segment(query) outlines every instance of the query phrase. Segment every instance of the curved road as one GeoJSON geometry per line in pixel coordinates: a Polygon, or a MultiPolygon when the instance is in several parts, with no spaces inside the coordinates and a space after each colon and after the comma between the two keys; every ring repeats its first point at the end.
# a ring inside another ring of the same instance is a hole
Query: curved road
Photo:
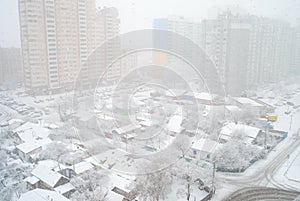
{"type": "Polygon", "coordinates": [[[268,161],[268,163],[254,172],[248,175],[239,174],[229,174],[225,175],[219,174],[217,175],[217,179],[223,181],[223,183],[227,183],[232,184],[239,187],[262,186],[266,186],[270,183],[275,187],[286,190],[300,190],[279,183],[275,181],[274,176],[276,172],[283,164],[287,159],[287,156],[294,152],[300,145],[300,140],[291,140],[284,150],[280,152],[275,156],[273,160],[268,161]]]}
{"type": "Polygon", "coordinates": [[[283,200],[288,201],[292,201],[300,195],[300,193],[295,191],[290,191],[273,188],[263,187],[247,187],[249,188],[244,188],[236,191],[226,198],[224,201],[247,201],[268,200],[281,201],[283,200]]]}

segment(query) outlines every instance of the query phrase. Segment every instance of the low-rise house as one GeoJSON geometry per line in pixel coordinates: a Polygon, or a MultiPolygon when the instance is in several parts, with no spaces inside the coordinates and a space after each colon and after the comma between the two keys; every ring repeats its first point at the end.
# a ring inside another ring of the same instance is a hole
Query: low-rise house
{"type": "Polygon", "coordinates": [[[24,120],[18,119],[12,119],[8,121],[9,131],[11,131],[17,128],[26,122],[22,121],[24,120]]]}
{"type": "Polygon", "coordinates": [[[255,115],[259,117],[260,116],[264,116],[266,112],[266,106],[260,103],[259,103],[252,99],[244,97],[230,97],[228,102],[239,107],[244,110],[249,112],[249,115],[255,115]]]}
{"type": "Polygon", "coordinates": [[[50,133],[50,130],[46,128],[45,129],[42,125],[29,122],[27,122],[12,130],[12,135],[14,136],[16,144],[24,142],[31,142],[37,140],[44,139],[48,137],[50,133]]]}
{"type": "Polygon", "coordinates": [[[191,149],[193,153],[193,155],[191,156],[199,158],[202,160],[209,160],[214,152],[217,146],[218,146],[218,142],[208,139],[199,139],[192,144],[191,149]]]}
{"type": "Polygon", "coordinates": [[[64,196],[68,198],[69,198],[71,194],[75,191],[75,187],[70,183],[66,183],[66,184],[61,185],[53,189],[55,190],[55,191],[64,196]]]}
{"type": "Polygon", "coordinates": [[[17,152],[20,158],[24,161],[28,161],[28,162],[32,161],[32,155],[37,153],[42,149],[40,145],[34,142],[26,142],[24,143],[16,146],[16,148],[17,152]]]}
{"type": "Polygon", "coordinates": [[[199,104],[211,105],[213,101],[213,95],[209,93],[205,92],[200,92],[202,93],[194,93],[195,99],[199,104]]]}
{"type": "Polygon", "coordinates": [[[61,185],[65,184],[69,182],[69,179],[61,174],[52,170],[51,168],[42,164],[38,164],[36,168],[31,172],[31,174],[40,180],[38,186],[41,188],[54,190],[53,189],[61,185]]]}
{"type": "Polygon", "coordinates": [[[149,162],[147,159],[141,158],[137,158],[129,156],[128,153],[123,150],[119,149],[110,149],[106,151],[92,156],[94,162],[92,162],[92,163],[105,169],[112,169],[117,171],[128,172],[134,172],[138,171],[139,168],[149,162]]]}
{"type": "Polygon", "coordinates": [[[134,191],[130,184],[132,183],[135,178],[133,177],[126,177],[121,175],[115,174],[111,174],[110,176],[111,180],[113,183],[111,189],[108,193],[106,197],[108,201],[135,201],[137,197],[138,194],[134,191]]]}
{"type": "Polygon", "coordinates": [[[46,123],[45,122],[44,127],[51,130],[57,129],[60,127],[58,125],[51,123],[46,123]]]}
{"type": "Polygon", "coordinates": [[[70,200],[55,191],[53,191],[42,189],[37,188],[37,189],[32,190],[25,193],[21,195],[21,197],[17,200],[20,201],[44,201],[42,200],[49,201],[70,201],[70,200]]]}
{"type": "Polygon", "coordinates": [[[167,126],[167,130],[171,136],[175,136],[177,134],[181,133],[183,131],[182,122],[183,118],[182,120],[182,115],[175,115],[171,117],[169,121],[167,126]]]}
{"type": "Polygon", "coordinates": [[[83,162],[80,162],[76,164],[73,165],[73,171],[75,175],[80,175],[94,168],[94,166],[90,163],[86,161],[81,161],[83,162]]]}
{"type": "Polygon", "coordinates": [[[22,181],[26,182],[28,190],[29,189],[34,189],[39,188],[39,181],[40,181],[37,177],[33,176],[30,176],[26,178],[22,181]]]}
{"type": "Polygon", "coordinates": [[[230,122],[223,126],[220,132],[219,139],[221,141],[226,142],[232,138],[244,138],[245,142],[250,143],[252,143],[257,137],[261,130],[261,129],[243,124],[238,124],[230,122]]]}
{"type": "Polygon", "coordinates": [[[122,140],[123,142],[127,142],[134,139],[134,137],[135,139],[137,135],[134,133],[129,133],[131,134],[126,134],[122,136],[122,140]]]}
{"type": "Polygon", "coordinates": [[[168,89],[170,90],[166,91],[165,96],[170,99],[175,100],[179,100],[183,99],[183,97],[186,92],[186,90],[174,89],[168,89]]]}
{"type": "Polygon", "coordinates": [[[113,129],[112,133],[115,134],[121,135],[121,136],[131,133],[133,133],[141,128],[141,126],[140,125],[136,125],[130,124],[119,128],[113,129]]]}
{"type": "Polygon", "coordinates": [[[52,140],[48,138],[44,138],[46,139],[36,140],[25,142],[16,146],[16,149],[19,156],[23,161],[32,161],[33,159],[33,155],[36,154],[44,148],[48,144],[52,142],[52,140]]]}

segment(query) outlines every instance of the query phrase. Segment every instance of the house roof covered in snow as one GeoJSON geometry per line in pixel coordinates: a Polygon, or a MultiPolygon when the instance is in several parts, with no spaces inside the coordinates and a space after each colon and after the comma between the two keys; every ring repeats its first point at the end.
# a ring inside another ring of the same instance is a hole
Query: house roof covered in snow
{"type": "Polygon", "coordinates": [[[246,136],[252,138],[256,138],[260,130],[259,128],[254,127],[242,124],[236,124],[231,122],[231,123],[226,124],[221,130],[220,134],[225,136],[226,139],[226,136],[230,138],[237,132],[244,132],[246,136]]]}
{"type": "Polygon", "coordinates": [[[16,148],[26,154],[30,153],[31,152],[40,148],[41,148],[41,145],[38,144],[34,142],[26,142],[24,143],[23,143],[19,145],[16,146],[16,148]]]}
{"type": "Polygon", "coordinates": [[[21,197],[17,200],[20,201],[41,201],[45,200],[50,201],[71,201],[65,197],[54,191],[46,190],[37,188],[31,191],[29,191],[21,195],[21,197]]]}
{"type": "Polygon", "coordinates": [[[240,112],[241,110],[238,106],[232,105],[229,105],[225,106],[226,109],[231,112],[240,112]]]}
{"type": "Polygon", "coordinates": [[[218,142],[208,139],[199,139],[198,141],[194,142],[194,143],[191,148],[198,151],[202,151],[208,153],[213,153],[213,152],[218,144],[218,142]]]}
{"type": "Polygon", "coordinates": [[[52,129],[57,129],[60,127],[58,125],[51,123],[45,123],[44,126],[45,128],[52,129]]]}
{"type": "Polygon", "coordinates": [[[42,125],[31,123],[32,122],[28,122],[24,124],[13,130],[13,133],[16,133],[21,140],[25,142],[34,141],[34,140],[43,139],[48,137],[50,133],[50,130],[41,126],[42,125]]]}
{"type": "Polygon", "coordinates": [[[136,125],[131,124],[118,128],[114,129],[114,132],[115,130],[118,134],[122,134],[134,131],[134,130],[139,128],[142,126],[138,125],[136,125]]]}
{"type": "Polygon", "coordinates": [[[83,161],[74,165],[74,172],[77,174],[81,174],[87,171],[93,169],[91,168],[95,168],[94,167],[91,163],[86,161],[83,161]]]}
{"type": "Polygon", "coordinates": [[[33,176],[30,176],[26,178],[25,177],[24,181],[30,183],[32,185],[36,184],[39,180],[40,181],[37,177],[33,176]]]}
{"type": "Polygon", "coordinates": [[[152,122],[149,120],[143,120],[138,123],[142,126],[144,126],[148,127],[152,125],[152,122]]]}
{"type": "Polygon", "coordinates": [[[187,91],[185,90],[175,89],[171,89],[165,92],[166,96],[173,97],[181,96],[187,91]]]}
{"type": "Polygon", "coordinates": [[[198,92],[194,93],[194,97],[197,99],[201,100],[212,101],[213,100],[213,96],[209,93],[205,92],[197,93],[198,92]]]}
{"type": "Polygon", "coordinates": [[[119,171],[126,172],[134,172],[138,171],[141,166],[146,164],[150,162],[148,160],[143,158],[133,157],[129,156],[128,153],[120,149],[111,149],[93,156],[94,160],[98,162],[101,167],[108,169],[113,169],[119,171]]]}
{"type": "Polygon", "coordinates": [[[63,185],[57,186],[59,187],[54,188],[55,191],[61,194],[62,194],[66,193],[75,189],[75,188],[72,184],[68,182],[69,183],[67,183],[63,185]]]}
{"type": "Polygon", "coordinates": [[[99,113],[95,116],[97,116],[97,118],[104,120],[114,120],[115,118],[110,115],[105,114],[101,113],[99,113]]]}
{"type": "Polygon", "coordinates": [[[20,119],[10,119],[8,122],[9,125],[16,123],[22,123],[20,124],[24,123],[24,121],[20,119]]]}
{"type": "Polygon", "coordinates": [[[26,154],[31,152],[39,148],[45,147],[48,144],[52,142],[52,140],[48,138],[45,138],[45,139],[29,141],[18,145],[15,147],[24,153],[26,154]]]}
{"type": "Polygon", "coordinates": [[[168,123],[168,130],[172,132],[179,133],[181,132],[183,128],[182,129],[181,123],[182,125],[182,116],[180,115],[175,115],[171,117],[168,123]]]}
{"type": "Polygon", "coordinates": [[[51,187],[55,187],[55,186],[59,181],[62,177],[68,179],[62,175],[61,174],[54,171],[50,168],[44,165],[40,164],[38,164],[36,168],[31,172],[31,174],[39,179],[51,187]]]}
{"type": "Polygon", "coordinates": [[[241,104],[246,105],[255,106],[260,107],[258,106],[262,106],[262,104],[258,103],[255,101],[249,98],[243,97],[233,97],[233,99],[241,104]]]}

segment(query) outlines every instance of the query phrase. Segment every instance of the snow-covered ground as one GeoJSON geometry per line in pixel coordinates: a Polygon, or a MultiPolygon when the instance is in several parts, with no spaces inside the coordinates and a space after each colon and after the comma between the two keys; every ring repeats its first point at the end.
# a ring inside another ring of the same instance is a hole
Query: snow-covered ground
{"type": "MultiPolygon", "coordinates": [[[[262,101],[276,107],[275,112],[278,116],[278,121],[273,123],[275,129],[289,132],[287,139],[277,145],[267,156],[267,157],[256,162],[252,165],[243,173],[217,173],[215,186],[216,188],[216,193],[212,199],[216,201],[223,199],[234,191],[242,187],[258,185],[261,186],[278,187],[293,190],[300,190],[300,178],[299,174],[300,164],[300,146],[297,144],[300,139],[299,127],[300,117],[300,90],[299,85],[291,84],[280,84],[285,90],[275,90],[274,86],[270,87],[266,87],[257,91],[257,96],[252,98],[258,98],[262,101]]],[[[110,144],[123,150],[119,152],[109,147],[103,148],[101,152],[92,156],[84,154],[81,160],[90,162],[90,166],[101,167],[105,169],[110,169],[111,172],[118,172],[118,174],[125,177],[129,173],[138,173],[141,167],[148,163],[148,159],[140,158],[133,158],[127,154],[127,150],[134,153],[133,149],[139,153],[144,150],[149,156],[153,155],[150,150],[145,150],[143,144],[135,143],[127,143],[122,142],[117,146],[113,140],[110,144]]],[[[5,96],[12,97],[17,103],[24,103],[44,112],[41,118],[45,123],[54,123],[60,126],[63,125],[60,118],[57,108],[59,103],[66,103],[68,98],[67,94],[63,94],[48,96],[33,97],[16,95],[15,93],[6,92],[5,96]],[[50,111],[46,115],[46,108],[50,111]]],[[[172,183],[171,190],[165,201],[182,200],[186,200],[186,188],[187,184],[184,180],[178,179],[172,183]]],[[[0,121],[13,118],[25,118],[8,106],[0,105],[0,112],[3,113],[0,117],[0,121]]],[[[104,144],[104,136],[99,137],[95,132],[89,134],[84,131],[85,135],[83,144],[86,145],[92,142],[98,146],[104,144]],[[95,137],[103,142],[99,144],[95,137]]],[[[191,185],[191,199],[198,199],[206,194],[204,191],[200,191],[196,185],[191,185]]],[[[173,137],[166,135],[157,142],[146,144],[153,147],[158,144],[163,148],[165,143],[168,145],[173,137]]],[[[1,139],[5,148],[4,150],[13,151],[15,146],[11,139],[7,140],[1,139]]],[[[74,155],[79,147],[76,145],[73,151],[74,155]]],[[[173,151],[176,158],[181,154],[173,151]]],[[[211,181],[204,185],[211,186],[211,181]]],[[[206,171],[210,173],[209,167],[206,171]]],[[[23,163],[28,166],[31,164],[23,163]]],[[[115,180],[112,176],[111,180],[115,180]]],[[[116,178],[116,181],[111,181],[118,183],[116,178]]]]}

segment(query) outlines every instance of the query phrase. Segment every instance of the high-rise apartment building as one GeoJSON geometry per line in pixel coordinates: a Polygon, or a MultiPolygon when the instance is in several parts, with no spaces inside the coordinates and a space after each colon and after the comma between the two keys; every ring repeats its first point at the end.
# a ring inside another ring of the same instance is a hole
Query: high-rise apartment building
{"type": "Polygon", "coordinates": [[[5,85],[9,87],[16,87],[18,83],[22,81],[22,61],[21,52],[20,48],[0,48],[0,85],[5,85]]]}
{"type": "Polygon", "coordinates": [[[201,45],[218,70],[219,75],[225,86],[227,93],[232,94],[238,94],[247,89],[265,82],[271,82],[279,79],[286,75],[290,65],[288,57],[289,53],[288,35],[290,28],[288,23],[282,21],[259,17],[246,15],[242,16],[236,15],[232,15],[229,11],[221,14],[215,19],[205,20],[202,22],[203,26],[203,44],[201,45]]]}
{"type": "Polygon", "coordinates": [[[93,37],[87,32],[91,30],[95,5],[95,0],[33,0],[29,1],[25,0],[19,0],[19,6],[20,28],[22,48],[24,76],[25,86],[27,90],[47,89],[48,90],[58,90],[73,84],[77,77],[81,69],[82,73],[82,79],[88,80],[87,67],[87,61],[88,53],[92,50],[93,44],[89,37],[93,37]]]}
{"type": "Polygon", "coordinates": [[[91,54],[91,58],[89,60],[89,80],[94,83],[101,79],[105,81],[112,81],[117,80],[120,76],[121,69],[119,65],[114,65],[110,67],[109,66],[116,56],[118,56],[120,52],[120,42],[118,38],[116,38],[120,33],[120,23],[119,14],[117,9],[112,7],[105,7],[96,11],[95,20],[95,32],[94,36],[95,52],[91,54]]]}
{"type": "Polygon", "coordinates": [[[183,36],[189,39],[198,45],[202,44],[201,43],[201,32],[202,30],[201,23],[190,20],[180,16],[171,16],[167,18],[160,18],[154,19],[153,23],[153,27],[154,29],[165,30],[173,32],[183,36]]]}
{"type": "MultiPolygon", "coordinates": [[[[189,62],[193,62],[197,64],[196,68],[200,71],[202,78],[205,78],[206,85],[210,86],[210,91],[217,91],[222,90],[220,87],[220,82],[217,74],[215,70],[211,65],[202,49],[203,49],[203,40],[206,40],[203,36],[204,32],[202,23],[186,19],[187,18],[176,16],[171,17],[154,19],[153,24],[153,28],[158,30],[169,31],[169,32],[155,34],[154,47],[159,49],[161,48],[166,49],[170,51],[176,50],[179,55],[184,58],[189,60],[189,62]]],[[[158,51],[153,54],[153,60],[161,64],[165,64],[175,69],[178,63],[178,57],[177,59],[173,56],[168,55],[164,56],[167,53],[162,53],[158,51]]],[[[209,37],[213,40],[214,36],[209,33],[209,37]]],[[[204,83],[202,79],[200,83],[204,83]]],[[[205,88],[205,84],[201,87],[205,88]]],[[[184,71],[187,69],[183,69],[184,71]]]]}

